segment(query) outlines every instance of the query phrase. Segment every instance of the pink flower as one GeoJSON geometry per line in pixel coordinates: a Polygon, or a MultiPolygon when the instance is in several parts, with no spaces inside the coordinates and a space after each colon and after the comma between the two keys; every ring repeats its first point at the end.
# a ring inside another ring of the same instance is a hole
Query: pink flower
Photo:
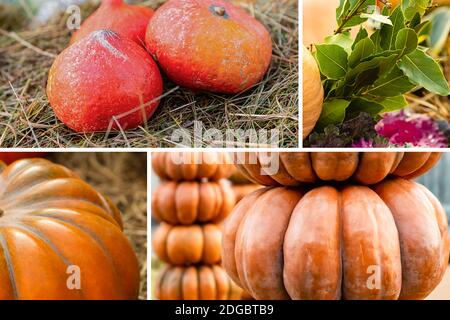
{"type": "Polygon", "coordinates": [[[379,135],[388,139],[390,144],[398,146],[430,147],[439,148],[446,148],[448,145],[448,141],[444,134],[440,131],[437,123],[431,118],[425,115],[416,115],[409,116],[403,111],[385,114],[383,118],[375,127],[376,130],[379,135]]]}

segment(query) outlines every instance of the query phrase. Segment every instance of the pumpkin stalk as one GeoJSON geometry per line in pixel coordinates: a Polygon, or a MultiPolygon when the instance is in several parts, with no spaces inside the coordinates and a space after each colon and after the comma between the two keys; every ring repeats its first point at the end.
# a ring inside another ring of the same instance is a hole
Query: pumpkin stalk
{"type": "Polygon", "coordinates": [[[1,208],[0,211],[0,218],[4,216],[4,212],[1,208]]]}

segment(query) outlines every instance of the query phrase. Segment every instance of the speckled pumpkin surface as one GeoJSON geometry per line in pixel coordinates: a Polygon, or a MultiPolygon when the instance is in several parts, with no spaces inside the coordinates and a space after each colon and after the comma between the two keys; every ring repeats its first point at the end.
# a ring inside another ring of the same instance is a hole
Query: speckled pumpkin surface
{"type": "Polygon", "coordinates": [[[442,153],[426,152],[312,152],[283,152],[281,153],[273,153],[266,158],[266,154],[247,154],[249,161],[244,164],[238,164],[239,168],[245,176],[257,183],[270,186],[280,185],[293,186],[305,183],[316,183],[322,181],[335,181],[340,182],[351,180],[364,185],[376,184],[391,175],[407,179],[411,179],[421,176],[433,168],[441,158],[442,153]],[[280,167],[275,173],[268,169],[276,166],[280,167]]]}
{"type": "Polygon", "coordinates": [[[224,224],[223,245],[223,265],[232,279],[254,297],[260,299],[423,299],[439,284],[447,268],[450,248],[447,219],[443,207],[431,192],[421,185],[408,180],[398,178],[387,180],[371,188],[363,186],[346,186],[338,188],[327,186],[306,190],[279,187],[261,189],[244,198],[236,207],[224,224]]]}
{"type": "Polygon", "coordinates": [[[229,2],[221,0],[169,0],[157,10],[148,27],[146,37],[146,45],[155,58],[162,69],[172,81],[180,85],[191,89],[221,93],[237,93],[247,90],[262,79],[270,64],[272,53],[272,41],[269,33],[263,25],[245,11],[229,2]]]}
{"type": "Polygon", "coordinates": [[[160,300],[239,300],[242,293],[242,289],[232,282],[222,267],[216,265],[214,266],[197,266],[187,267],[167,266],[161,273],[157,281],[155,293],[156,298],[160,300]]]}
{"type": "Polygon", "coordinates": [[[121,228],[120,212],[112,203],[66,168],[43,159],[30,159],[18,161],[7,167],[2,167],[0,177],[0,300],[15,299],[136,299],[139,291],[139,270],[136,256],[129,242],[123,234],[121,228]],[[68,289],[68,268],[72,266],[78,266],[80,273],[80,289],[68,289]]]}
{"type": "Polygon", "coordinates": [[[208,265],[219,264],[221,261],[221,248],[222,232],[219,226],[211,224],[184,226],[172,226],[163,222],[156,230],[153,236],[153,249],[158,257],[163,261],[170,264],[176,265],[204,264],[208,265]]]}
{"type": "Polygon", "coordinates": [[[154,13],[152,9],[146,7],[126,4],[123,0],[102,0],[101,6],[83,22],[81,28],[74,33],[70,41],[71,44],[89,35],[91,32],[103,29],[111,30],[125,37],[130,39],[143,46],[144,45],[146,29],[150,20],[154,13]]]}
{"type": "Polygon", "coordinates": [[[47,86],[47,94],[50,104],[58,118],[70,128],[78,132],[106,131],[110,129],[132,129],[141,125],[152,116],[159,103],[157,98],[161,96],[163,87],[161,75],[156,64],[145,50],[134,42],[111,31],[100,30],[75,43],[63,51],[55,60],[50,70],[47,86]]]}

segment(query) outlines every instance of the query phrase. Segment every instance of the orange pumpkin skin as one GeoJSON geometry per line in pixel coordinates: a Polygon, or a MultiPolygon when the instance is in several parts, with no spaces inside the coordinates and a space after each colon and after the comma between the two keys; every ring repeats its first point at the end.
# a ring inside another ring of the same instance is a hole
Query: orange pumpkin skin
{"type": "Polygon", "coordinates": [[[182,226],[174,226],[163,223],[157,229],[153,237],[153,249],[158,257],[163,261],[172,265],[200,264],[207,264],[209,265],[221,263],[221,243],[222,233],[220,228],[213,224],[182,226]]]}
{"type": "Polygon", "coordinates": [[[261,185],[253,184],[246,184],[242,185],[234,185],[232,186],[234,194],[235,194],[236,202],[236,203],[243,199],[246,196],[257,190],[262,188],[262,186],[261,185]]]}
{"type": "Polygon", "coordinates": [[[29,158],[37,158],[45,156],[47,154],[44,152],[0,152],[0,161],[2,161],[7,164],[10,164],[17,160],[29,158]]]}
{"type": "Polygon", "coordinates": [[[152,168],[159,177],[164,180],[179,181],[190,181],[206,179],[212,181],[216,181],[227,178],[236,170],[229,155],[223,152],[176,152],[172,153],[166,152],[152,153],[152,168]]]}
{"type": "Polygon", "coordinates": [[[222,257],[225,270],[235,282],[257,299],[412,299],[423,299],[439,284],[447,267],[450,248],[446,215],[438,200],[424,187],[412,181],[397,178],[380,183],[372,189],[365,186],[346,186],[339,189],[328,186],[319,187],[307,192],[303,190],[282,187],[261,189],[244,198],[236,207],[224,225],[222,257]],[[369,278],[376,273],[382,276],[369,278]]]}
{"type": "Polygon", "coordinates": [[[145,50],[134,42],[111,31],[105,30],[100,30],[92,33],[88,36],[65,49],[55,60],[50,70],[47,86],[47,94],[50,104],[58,118],[70,128],[78,132],[85,132],[106,131],[110,129],[133,129],[144,123],[151,117],[158,106],[163,87],[161,75],[157,66],[145,50]]]}
{"type": "Polygon", "coordinates": [[[0,219],[0,300],[13,299],[49,299],[53,300],[80,299],[137,299],[139,289],[139,269],[136,257],[130,244],[121,231],[120,212],[112,203],[66,168],[43,159],[28,159],[18,161],[3,169],[0,175],[0,206],[1,210],[0,219]],[[70,266],[78,266],[80,274],[81,289],[68,289],[68,278],[74,271],[68,272],[70,266]]]}
{"type": "Polygon", "coordinates": [[[322,85],[320,72],[316,61],[307,48],[303,47],[302,56],[303,75],[302,82],[303,103],[302,104],[302,123],[303,127],[302,134],[304,140],[314,129],[318,120],[319,120],[323,108],[324,90],[322,85]]]}
{"type": "Polygon", "coordinates": [[[156,290],[155,295],[158,300],[240,300],[242,290],[231,281],[222,267],[215,265],[213,266],[193,266],[189,267],[173,266],[168,266],[162,271],[156,284],[156,290]]]}
{"type": "Polygon", "coordinates": [[[259,22],[242,9],[227,1],[219,0],[169,0],[156,11],[149,24],[146,35],[146,45],[162,69],[172,81],[179,85],[195,90],[207,91],[230,94],[242,92],[250,88],[262,79],[270,64],[272,53],[272,43],[270,35],[266,28],[259,22]]]}
{"type": "Polygon", "coordinates": [[[152,9],[141,6],[129,5],[123,2],[123,0],[103,0],[99,8],[84,21],[80,29],[74,33],[70,41],[71,44],[89,35],[91,32],[103,29],[108,29],[134,41],[138,44],[144,46],[146,29],[149,22],[154,13],[152,9]]]}
{"type": "Polygon", "coordinates": [[[435,166],[441,158],[442,153],[422,152],[385,152],[365,152],[361,153],[353,152],[316,152],[310,153],[296,152],[286,153],[273,154],[276,158],[279,154],[279,170],[274,174],[269,175],[265,174],[268,160],[258,157],[258,163],[250,164],[238,164],[239,169],[250,179],[258,184],[277,186],[275,185],[293,186],[305,183],[314,183],[320,181],[341,181],[353,180],[360,184],[369,185],[376,184],[391,175],[408,179],[412,179],[423,175],[435,166]]]}
{"type": "Polygon", "coordinates": [[[235,204],[235,196],[230,186],[223,180],[218,182],[183,182],[179,183],[173,182],[168,182],[164,183],[155,190],[152,199],[152,212],[154,217],[159,220],[174,225],[190,225],[196,223],[209,223],[207,222],[217,223],[226,218],[233,208],[235,204]]]}

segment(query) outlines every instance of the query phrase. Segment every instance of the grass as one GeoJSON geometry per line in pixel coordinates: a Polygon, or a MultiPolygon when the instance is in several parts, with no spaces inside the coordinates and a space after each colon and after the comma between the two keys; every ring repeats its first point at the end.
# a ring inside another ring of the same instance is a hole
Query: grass
{"type": "Polygon", "coordinates": [[[89,183],[97,189],[101,193],[111,198],[121,211],[124,227],[124,232],[131,243],[138,258],[140,269],[140,281],[141,281],[139,298],[145,300],[147,296],[147,194],[146,167],[146,161],[147,157],[145,153],[54,153],[47,156],[51,161],[62,164],[77,173],[81,178],[89,183]]]}
{"type": "MultiPolygon", "coordinates": [[[[270,30],[273,40],[273,57],[270,69],[262,81],[249,91],[239,95],[232,96],[204,93],[196,94],[186,89],[178,87],[166,79],[165,84],[166,95],[162,100],[157,112],[145,125],[134,130],[123,132],[108,132],[89,134],[78,134],[69,129],[56,118],[47,100],[45,89],[49,69],[55,56],[67,46],[71,33],[65,26],[67,16],[63,14],[53,18],[47,25],[35,28],[23,28],[23,20],[11,18],[15,14],[21,15],[20,10],[13,13],[6,13],[12,21],[18,20],[19,27],[14,28],[10,25],[0,25],[0,147],[39,147],[43,148],[60,147],[173,147],[178,145],[170,138],[175,129],[187,130],[192,137],[196,121],[201,122],[203,132],[209,129],[218,129],[224,136],[227,130],[266,130],[279,129],[280,147],[298,147],[298,7],[297,0],[288,0],[278,1],[262,0],[253,5],[246,5],[247,9],[270,30]]],[[[95,4],[90,3],[82,7],[83,18],[95,9],[95,4]]],[[[146,1],[142,4],[155,8],[164,1],[146,1]]],[[[240,147],[253,146],[248,140],[242,138],[237,142],[240,147]]],[[[208,142],[202,141],[199,146],[206,146],[208,142]]],[[[225,141],[215,141],[216,145],[225,141]]]]}

